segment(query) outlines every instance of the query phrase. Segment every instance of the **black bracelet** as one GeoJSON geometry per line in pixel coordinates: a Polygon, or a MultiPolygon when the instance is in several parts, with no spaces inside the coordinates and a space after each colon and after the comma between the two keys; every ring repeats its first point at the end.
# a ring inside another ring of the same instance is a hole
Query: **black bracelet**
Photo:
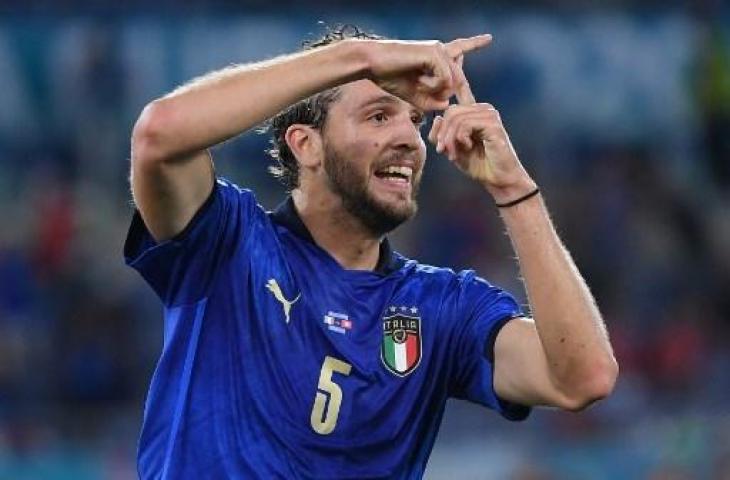
{"type": "Polygon", "coordinates": [[[504,208],[511,207],[520,203],[540,193],[539,187],[536,187],[534,190],[519,198],[515,200],[509,202],[498,204],[494,204],[499,208],[504,208]]]}

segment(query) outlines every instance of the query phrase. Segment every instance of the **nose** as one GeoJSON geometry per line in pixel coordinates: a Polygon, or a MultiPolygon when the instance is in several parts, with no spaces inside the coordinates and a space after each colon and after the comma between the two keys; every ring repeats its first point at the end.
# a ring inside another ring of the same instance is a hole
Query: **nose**
{"type": "Polygon", "coordinates": [[[415,151],[425,147],[419,128],[413,123],[409,114],[401,117],[398,122],[394,125],[392,130],[393,140],[392,144],[395,149],[407,152],[415,151]]]}

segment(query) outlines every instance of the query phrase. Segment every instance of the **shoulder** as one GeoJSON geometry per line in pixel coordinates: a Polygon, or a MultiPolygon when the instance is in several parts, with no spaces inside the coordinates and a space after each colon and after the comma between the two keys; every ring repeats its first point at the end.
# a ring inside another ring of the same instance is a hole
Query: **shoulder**
{"type": "Polygon", "coordinates": [[[478,276],[475,271],[471,269],[457,270],[447,267],[436,266],[420,262],[398,254],[402,260],[403,265],[402,270],[408,275],[417,277],[422,279],[440,283],[451,283],[462,284],[476,280],[484,282],[487,281],[478,276]]]}
{"type": "Polygon", "coordinates": [[[259,203],[255,194],[252,190],[242,187],[228,179],[220,176],[216,178],[214,190],[214,194],[219,196],[223,201],[223,203],[238,211],[245,216],[249,216],[252,219],[256,218],[265,219],[266,209],[259,203]]]}
{"type": "Polygon", "coordinates": [[[460,291],[466,289],[483,287],[490,288],[491,284],[471,269],[457,270],[447,267],[434,266],[401,256],[403,265],[401,271],[405,274],[407,279],[411,281],[415,281],[449,290],[460,291]]]}
{"type": "Polygon", "coordinates": [[[507,292],[478,274],[472,269],[455,270],[451,268],[435,266],[404,258],[404,264],[401,271],[405,273],[405,280],[408,285],[417,285],[422,294],[439,297],[442,302],[448,302],[454,307],[458,306],[468,308],[482,302],[490,303],[502,299],[514,302],[513,297],[507,292]]]}
{"type": "Polygon", "coordinates": [[[225,195],[231,196],[235,196],[250,197],[255,200],[255,195],[253,191],[249,189],[240,186],[225,177],[219,176],[216,179],[216,183],[215,188],[221,193],[225,195]]]}
{"type": "Polygon", "coordinates": [[[221,209],[222,222],[218,227],[229,240],[224,246],[229,247],[240,253],[250,253],[251,249],[263,245],[267,245],[275,241],[276,233],[265,208],[259,203],[256,195],[251,189],[242,187],[225,177],[217,177],[214,192],[221,209]]]}

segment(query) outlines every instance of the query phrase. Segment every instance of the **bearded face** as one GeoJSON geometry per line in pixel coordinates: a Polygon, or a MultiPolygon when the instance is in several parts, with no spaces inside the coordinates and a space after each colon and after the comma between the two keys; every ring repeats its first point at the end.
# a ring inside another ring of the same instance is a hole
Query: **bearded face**
{"type": "Polygon", "coordinates": [[[413,216],[417,210],[416,199],[420,183],[420,171],[407,175],[397,173],[396,170],[402,170],[402,165],[415,162],[407,159],[413,154],[401,151],[390,152],[368,170],[357,164],[358,160],[343,156],[331,143],[324,141],[324,166],[329,188],[341,198],[345,210],[360,221],[374,236],[381,236],[393,230],[413,216]],[[391,190],[384,195],[377,190],[382,188],[385,183],[385,188],[391,190]]]}
{"type": "Polygon", "coordinates": [[[340,99],[331,107],[326,124],[322,131],[324,179],[326,186],[341,199],[344,209],[375,236],[380,236],[392,230],[413,216],[417,209],[416,198],[425,159],[425,145],[420,133],[423,114],[410,104],[385,92],[370,81],[365,80],[351,83],[344,87],[340,99]]]}

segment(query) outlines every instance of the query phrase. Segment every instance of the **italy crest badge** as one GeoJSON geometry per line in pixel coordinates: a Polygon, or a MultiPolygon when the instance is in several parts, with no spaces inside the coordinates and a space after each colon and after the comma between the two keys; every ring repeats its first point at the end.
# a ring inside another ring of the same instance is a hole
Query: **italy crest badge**
{"type": "Polygon", "coordinates": [[[416,316],[417,311],[415,307],[408,309],[404,307],[398,308],[390,307],[389,315],[383,318],[383,338],[381,350],[381,358],[386,368],[394,374],[400,376],[405,376],[411,373],[420,363],[422,346],[420,323],[420,317],[416,316]]]}

